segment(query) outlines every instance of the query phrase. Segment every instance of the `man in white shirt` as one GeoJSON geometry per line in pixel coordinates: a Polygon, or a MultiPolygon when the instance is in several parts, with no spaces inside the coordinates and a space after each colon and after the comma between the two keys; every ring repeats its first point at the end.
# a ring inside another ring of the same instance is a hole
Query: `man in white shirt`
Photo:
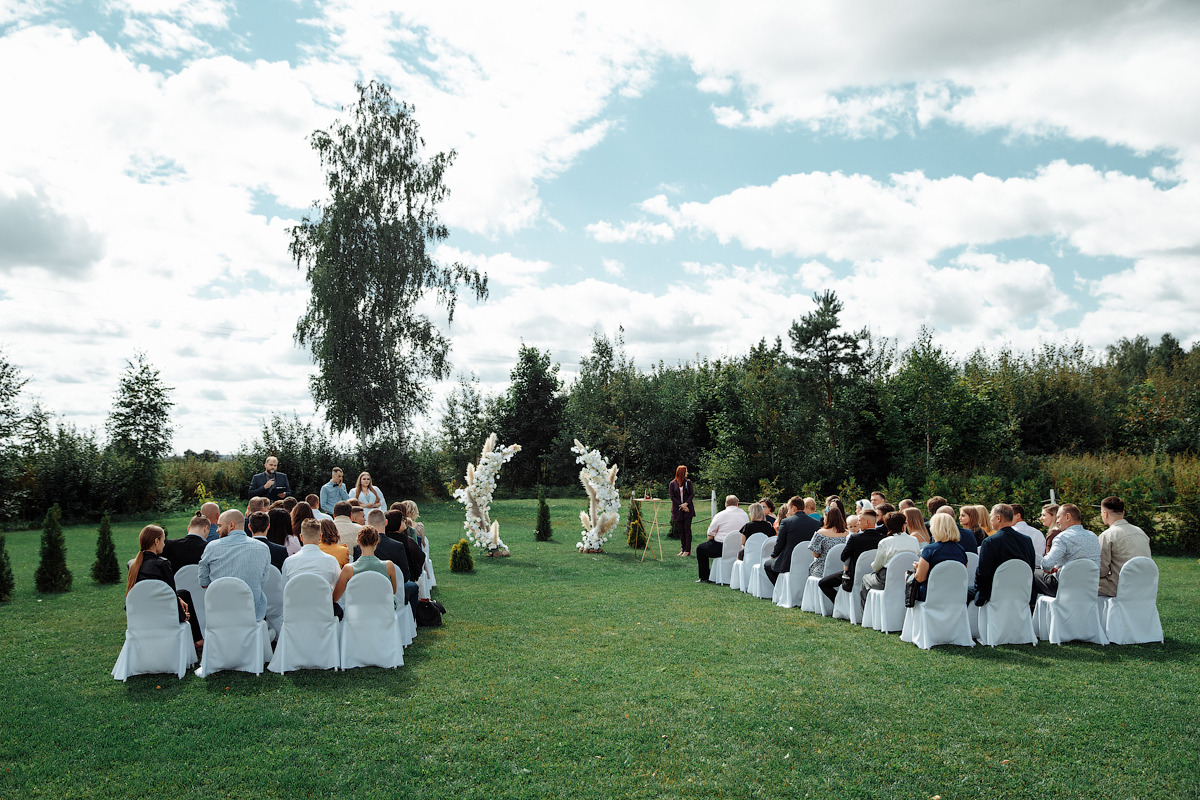
{"type": "Polygon", "coordinates": [[[319,497],[315,494],[308,494],[305,499],[306,504],[309,505],[313,512],[313,518],[319,521],[324,520],[333,520],[332,516],[323,512],[319,507],[319,497]]]}
{"type": "MultiPolygon", "coordinates": [[[[300,550],[287,558],[282,571],[283,583],[285,587],[288,581],[297,574],[306,573],[316,574],[329,582],[331,588],[337,583],[341,568],[336,558],[326,553],[319,548],[321,529],[319,521],[308,519],[302,522],[300,536],[302,546],[300,550]]],[[[334,602],[334,612],[338,619],[342,618],[341,609],[334,602]]]]}
{"type": "Polygon", "coordinates": [[[1045,550],[1045,536],[1038,530],[1024,520],[1023,507],[1017,503],[1010,504],[1014,513],[1014,521],[1011,526],[1015,530],[1029,537],[1033,545],[1035,558],[1035,569],[1041,570],[1042,560],[1045,550]]]}
{"type": "MultiPolygon", "coordinates": [[[[863,576],[860,583],[860,603],[864,607],[868,592],[872,589],[883,589],[888,578],[887,566],[893,556],[901,552],[912,552],[914,562],[918,560],[921,547],[920,541],[910,534],[904,532],[905,515],[897,510],[885,515],[884,522],[890,535],[882,539],[877,547],[877,553],[871,565],[872,571],[863,576]]],[[[901,574],[892,579],[903,580],[905,575],[901,574]]]]}
{"type": "Polygon", "coordinates": [[[740,536],[740,529],[749,523],[749,515],[740,508],[738,498],[730,494],[725,501],[725,508],[712,517],[707,533],[707,540],[696,548],[696,555],[699,573],[698,583],[710,583],[710,559],[721,558],[724,540],[731,534],[740,536]]]}

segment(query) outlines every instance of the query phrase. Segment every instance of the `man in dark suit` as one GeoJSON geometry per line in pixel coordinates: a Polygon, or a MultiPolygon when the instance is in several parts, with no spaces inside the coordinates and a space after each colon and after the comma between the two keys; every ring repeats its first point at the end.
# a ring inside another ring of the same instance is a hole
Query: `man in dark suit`
{"type": "Polygon", "coordinates": [[[790,499],[788,504],[792,510],[792,514],[780,523],[775,547],[770,558],[763,563],[764,571],[771,583],[775,584],[779,574],[790,572],[793,549],[802,542],[811,541],[812,537],[821,527],[819,522],[804,512],[806,500],[797,496],[790,499]]]}
{"type": "Polygon", "coordinates": [[[253,476],[248,492],[248,497],[265,497],[273,501],[285,498],[291,494],[290,488],[286,474],[277,471],[278,459],[271,455],[264,462],[265,471],[253,476]]]}
{"type": "Polygon", "coordinates": [[[885,501],[872,511],[868,509],[860,512],[860,520],[871,520],[873,513],[877,521],[874,528],[866,528],[865,524],[860,532],[848,537],[842,553],[843,573],[834,573],[820,580],[819,588],[831,601],[835,599],[836,593],[842,584],[844,575],[849,575],[851,586],[859,586],[860,577],[854,574],[858,557],[865,552],[877,549],[880,542],[889,535],[886,526],[882,523],[884,516],[896,509],[885,501]]]}
{"type": "Polygon", "coordinates": [[[205,517],[197,514],[189,521],[187,535],[181,539],[169,540],[165,542],[162,555],[168,559],[174,572],[187,565],[198,564],[206,546],[209,523],[205,517]]]}
{"type": "MultiPolygon", "coordinates": [[[[979,561],[973,585],[968,589],[968,599],[974,597],[976,606],[984,606],[990,599],[995,572],[1003,562],[1013,559],[1025,560],[1032,572],[1034,565],[1034,549],[1030,538],[1013,528],[1014,514],[1012,507],[1007,504],[996,504],[991,511],[991,523],[996,532],[985,538],[979,548],[979,561]]],[[[1036,589],[1031,587],[1031,606],[1036,600],[1036,589]]]]}
{"type": "Polygon", "coordinates": [[[268,514],[260,510],[250,514],[246,521],[246,525],[249,535],[254,539],[267,545],[271,555],[271,564],[282,572],[284,563],[288,555],[286,546],[269,541],[266,536],[270,523],[270,518],[268,514]]]}

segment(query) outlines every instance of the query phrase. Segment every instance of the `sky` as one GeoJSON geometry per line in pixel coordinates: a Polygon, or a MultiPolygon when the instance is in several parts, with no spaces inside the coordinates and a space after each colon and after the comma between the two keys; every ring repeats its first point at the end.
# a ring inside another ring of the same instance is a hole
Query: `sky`
{"type": "Polygon", "coordinates": [[[1200,337],[1200,3],[1090,0],[753,2],[454,2],[393,4],[363,0],[0,0],[0,348],[29,380],[24,394],[74,426],[102,428],[126,360],[143,351],[173,392],[174,449],[236,451],[272,412],[312,418],[311,359],[292,339],[308,295],[303,271],[288,257],[289,229],[324,197],[321,167],[307,137],[333,123],[356,98],[355,82],[377,79],[414,107],[428,153],[456,150],[441,215],[450,232],[435,257],[476,266],[489,276],[489,298],[461,301],[451,324],[432,302],[426,308],[453,340],[451,379],[432,385],[428,427],[459,375],[476,375],[485,391],[503,391],[521,343],[549,352],[569,382],[596,334],[622,336],[639,367],[742,354],[762,338],[771,343],[814,306],[813,295],[831,288],[845,304],[843,323],[906,346],[925,325],[950,353],[1077,341],[1099,350],[1123,336],[1173,334],[1188,347],[1200,337]]]}

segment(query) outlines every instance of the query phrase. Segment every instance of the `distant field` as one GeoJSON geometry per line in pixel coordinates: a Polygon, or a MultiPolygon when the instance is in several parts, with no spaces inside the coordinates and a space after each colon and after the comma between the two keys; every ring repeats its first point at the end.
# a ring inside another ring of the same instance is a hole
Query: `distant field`
{"type": "MultiPolygon", "coordinates": [[[[1086,645],[920,650],[897,639],[713,586],[694,584],[695,560],[676,558],[677,544],[663,538],[666,561],[638,563],[620,533],[599,556],[577,554],[579,500],[552,500],[554,542],[533,542],[537,501],[511,500],[492,504],[512,558],[477,558],[475,574],[449,573],[449,548],[463,533],[457,504],[422,503],[439,583],[433,594],[449,608],[445,628],[421,631],[400,669],[270,675],[140,676],[123,685],[109,676],[124,637],[123,587],[96,587],[88,576],[95,543],[95,527],[66,529],[74,592],[41,597],[32,589],[40,532],[10,533],[7,540],[18,583],[17,596],[0,611],[0,798],[129,797],[410,798],[753,798],[1195,798],[1200,796],[1200,567],[1195,558],[1161,558],[1160,610],[1167,639],[1164,645],[1105,647],[1086,645]]],[[[114,526],[121,562],[134,555],[140,523],[114,526]]],[[[164,519],[173,537],[183,535],[186,515],[164,519]]]]}

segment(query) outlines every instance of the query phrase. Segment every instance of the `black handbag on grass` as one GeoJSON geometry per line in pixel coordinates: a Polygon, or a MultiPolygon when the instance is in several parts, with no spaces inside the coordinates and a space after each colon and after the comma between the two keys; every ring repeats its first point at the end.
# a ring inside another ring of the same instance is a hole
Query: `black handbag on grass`
{"type": "Polygon", "coordinates": [[[419,600],[413,607],[413,612],[416,623],[419,627],[438,627],[442,625],[442,616],[445,612],[445,608],[440,602],[433,600],[419,600]]]}

